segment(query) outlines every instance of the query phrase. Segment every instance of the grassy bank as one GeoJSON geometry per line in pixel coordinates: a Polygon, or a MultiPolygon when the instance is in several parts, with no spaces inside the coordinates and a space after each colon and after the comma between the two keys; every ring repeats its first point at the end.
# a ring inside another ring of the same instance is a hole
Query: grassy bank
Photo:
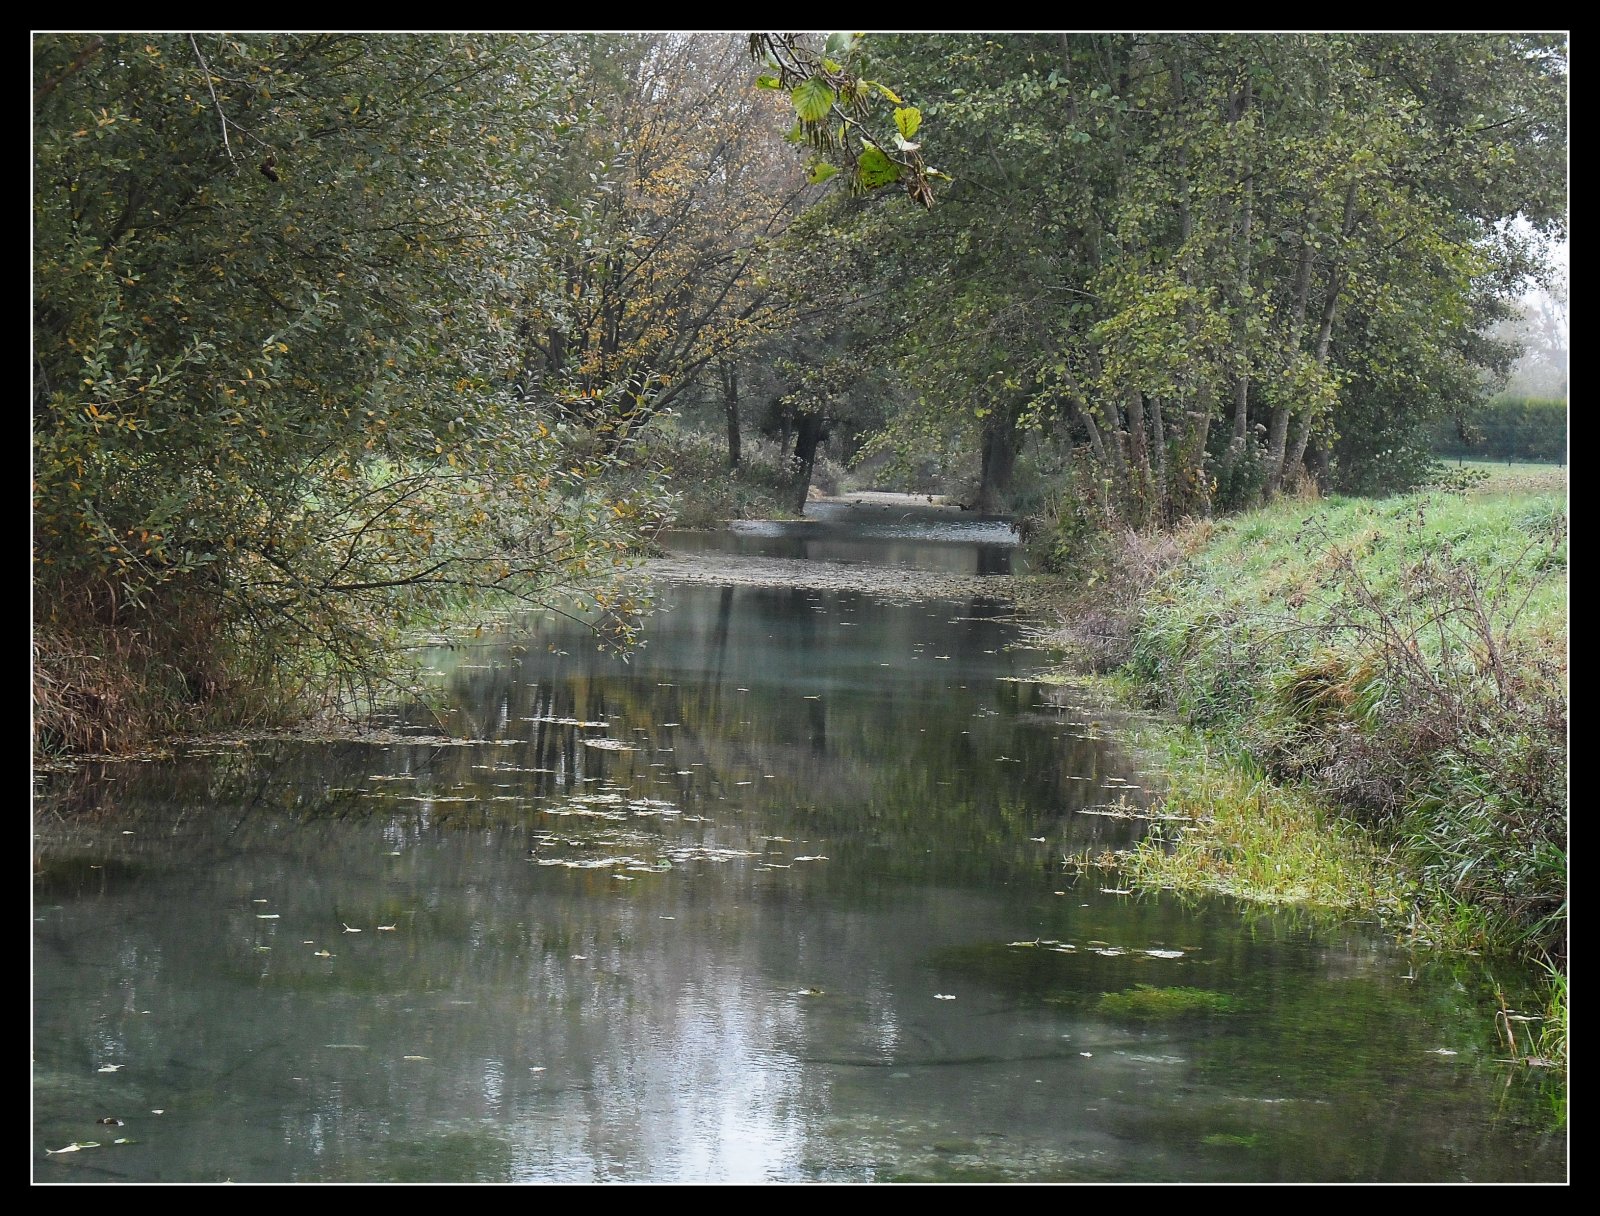
{"type": "Polygon", "coordinates": [[[1162,836],[1118,863],[1144,884],[1213,889],[1255,899],[1374,908],[1418,940],[1449,947],[1518,954],[1544,962],[1555,979],[1550,1015],[1563,1026],[1567,928],[1567,519],[1562,490],[1479,480],[1462,491],[1388,499],[1288,503],[1154,540],[1129,536],[1111,594],[1077,619],[1081,648],[1137,697],[1168,712],[1189,729],[1161,735],[1173,778],[1162,836]]]}

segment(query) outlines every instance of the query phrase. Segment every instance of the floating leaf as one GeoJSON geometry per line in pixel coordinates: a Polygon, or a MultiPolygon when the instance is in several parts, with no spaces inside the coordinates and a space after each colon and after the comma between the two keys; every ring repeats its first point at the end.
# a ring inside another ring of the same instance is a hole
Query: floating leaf
{"type": "Polygon", "coordinates": [[[946,994],[936,993],[934,995],[934,999],[943,1000],[953,1000],[957,998],[952,994],[946,994]]]}
{"type": "Polygon", "coordinates": [[[108,1064],[100,1067],[97,1071],[101,1073],[114,1073],[121,1070],[126,1066],[119,1064],[108,1064]]]}

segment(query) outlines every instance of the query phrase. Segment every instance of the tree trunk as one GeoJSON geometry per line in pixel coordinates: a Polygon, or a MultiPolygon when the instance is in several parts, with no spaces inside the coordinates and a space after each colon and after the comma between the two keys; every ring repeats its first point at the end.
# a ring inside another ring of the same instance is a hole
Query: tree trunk
{"type": "Polygon", "coordinates": [[[729,360],[719,360],[719,373],[722,389],[727,431],[729,468],[735,469],[739,467],[742,455],[737,365],[729,360]]]}
{"type": "MultiPolygon", "coordinates": [[[[1281,401],[1273,409],[1269,425],[1267,470],[1264,496],[1269,503],[1280,493],[1284,477],[1290,412],[1289,402],[1281,401]]],[[[1291,360],[1298,354],[1308,303],[1314,250],[1309,230],[1302,237],[1303,243],[1296,274],[1290,329],[1286,346],[1291,360]]]]}
{"type": "MultiPolygon", "coordinates": [[[[1326,366],[1331,346],[1331,337],[1336,319],[1338,303],[1346,278],[1343,266],[1335,266],[1329,270],[1327,287],[1316,350],[1316,361],[1319,368],[1326,366]]],[[[1285,480],[1295,477],[1302,461],[1316,420],[1311,411],[1302,418],[1295,443],[1284,464],[1285,480]]],[[[1357,225],[1356,220],[1357,187],[1353,181],[1347,189],[1341,233],[1346,239],[1353,234],[1357,225]]]]}
{"type": "Polygon", "coordinates": [[[1128,391],[1127,413],[1130,431],[1130,462],[1132,466],[1132,482],[1130,486],[1128,521],[1133,527],[1142,527],[1147,521],[1151,503],[1152,478],[1145,417],[1144,399],[1139,389],[1130,387],[1128,391]]]}
{"type": "Polygon", "coordinates": [[[798,419],[792,465],[796,481],[796,495],[792,502],[795,513],[803,513],[807,500],[817,448],[827,435],[826,419],[823,415],[805,412],[798,419]]]}
{"type": "Polygon", "coordinates": [[[1002,514],[1009,505],[1009,493],[1017,455],[1017,439],[1014,419],[1010,410],[996,410],[987,418],[982,437],[982,465],[980,483],[975,504],[976,509],[987,514],[1002,514]]]}
{"type": "Polygon", "coordinates": [[[1159,396],[1149,398],[1152,447],[1154,452],[1155,501],[1162,513],[1164,521],[1171,522],[1172,518],[1168,498],[1168,482],[1167,453],[1162,402],[1159,396]]]}
{"type": "MultiPolygon", "coordinates": [[[[1253,223],[1253,160],[1247,149],[1241,177],[1237,244],[1236,249],[1237,272],[1234,287],[1235,307],[1234,334],[1236,368],[1234,392],[1234,414],[1230,450],[1236,459],[1242,455],[1248,436],[1248,403],[1250,379],[1248,340],[1248,306],[1251,270],[1251,247],[1253,223]]],[[[1231,125],[1236,128],[1249,109],[1252,99],[1251,81],[1247,77],[1230,107],[1231,125]]]]}

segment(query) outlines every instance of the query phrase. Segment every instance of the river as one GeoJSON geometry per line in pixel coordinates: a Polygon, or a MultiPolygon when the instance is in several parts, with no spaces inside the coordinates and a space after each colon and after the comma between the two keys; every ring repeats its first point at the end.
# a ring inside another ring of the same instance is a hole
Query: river
{"type": "Polygon", "coordinates": [[[36,1182],[865,1183],[887,1181],[1130,1182],[1558,1182],[1567,1179],[1564,1079],[1497,1060],[1493,989],[1526,997],[1532,978],[1479,960],[1415,954],[1360,919],[1127,889],[1070,859],[1137,840],[1161,781],[1119,737],[1120,712],[1085,690],[1032,679],[1047,665],[1002,602],[1012,540],[1002,523],[869,501],[814,506],[812,521],[672,538],[644,646],[625,662],[600,652],[579,625],[556,614],[428,651],[434,694],[349,739],[219,739],[164,760],[85,763],[34,782],[33,1175],[36,1182]]]}

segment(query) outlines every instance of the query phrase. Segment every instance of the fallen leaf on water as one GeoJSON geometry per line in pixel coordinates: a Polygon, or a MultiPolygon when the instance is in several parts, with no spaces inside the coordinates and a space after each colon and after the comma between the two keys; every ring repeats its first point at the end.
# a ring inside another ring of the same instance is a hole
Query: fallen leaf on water
{"type": "Polygon", "coordinates": [[[107,1116],[97,1119],[96,1122],[101,1125],[114,1126],[124,1126],[124,1121],[119,1118],[107,1116]]]}
{"type": "Polygon", "coordinates": [[[380,925],[376,927],[378,932],[397,931],[397,925],[393,924],[388,925],[380,925]]]}
{"type": "Polygon", "coordinates": [[[1444,1056],[1453,1056],[1458,1054],[1456,1050],[1442,1048],[1431,1049],[1429,1053],[1444,1056]]]}
{"type": "Polygon", "coordinates": [[[546,1066],[530,1066],[529,1071],[536,1073],[546,1071],[546,1066]]]}
{"type": "Polygon", "coordinates": [[[944,994],[936,993],[934,995],[934,999],[943,1000],[953,1000],[957,998],[952,994],[944,994]]]}
{"type": "Polygon", "coordinates": [[[272,914],[256,914],[256,919],[279,919],[281,914],[272,914]]]}
{"type": "Polygon", "coordinates": [[[46,1148],[47,1154],[59,1154],[79,1151],[83,1149],[101,1147],[98,1142],[74,1142],[60,1149],[52,1149],[46,1148]]]}
{"type": "Polygon", "coordinates": [[[418,1055],[407,1055],[402,1058],[408,1061],[425,1061],[429,1060],[429,1057],[418,1055]]]}
{"type": "Polygon", "coordinates": [[[114,1073],[121,1070],[126,1066],[119,1064],[108,1064],[100,1067],[97,1071],[101,1073],[114,1073]]]}
{"type": "Polygon", "coordinates": [[[359,928],[354,928],[343,922],[341,922],[344,933],[359,933],[364,931],[359,928]]]}
{"type": "Polygon", "coordinates": [[[314,957],[327,958],[335,957],[332,953],[326,950],[321,950],[314,952],[314,957]]]}

